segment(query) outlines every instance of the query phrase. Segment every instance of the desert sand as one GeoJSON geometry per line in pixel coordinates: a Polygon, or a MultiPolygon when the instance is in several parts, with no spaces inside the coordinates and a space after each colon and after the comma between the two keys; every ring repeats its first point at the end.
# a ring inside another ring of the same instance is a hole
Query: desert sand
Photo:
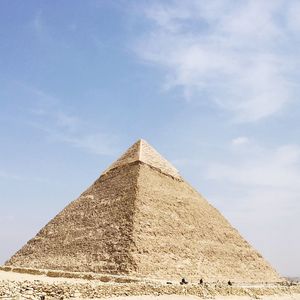
{"type": "Polygon", "coordinates": [[[248,300],[252,299],[275,300],[287,300],[291,299],[300,300],[300,285],[296,285],[291,287],[279,285],[268,285],[268,289],[263,284],[254,286],[248,285],[231,287],[223,286],[214,287],[213,285],[199,289],[199,287],[191,285],[185,287],[175,284],[169,289],[165,283],[155,283],[154,285],[148,282],[123,284],[112,282],[103,283],[97,280],[93,280],[69,278],[49,277],[45,275],[40,275],[22,274],[14,272],[0,271],[0,299],[24,299],[39,300],[41,295],[45,295],[47,299],[67,299],[69,298],[79,300],[87,299],[102,300],[106,299],[115,300],[190,300],[205,299],[228,300],[248,300]],[[202,296],[189,295],[190,292],[195,293],[199,292],[202,296]],[[263,293],[270,295],[262,296],[263,293]],[[164,294],[165,290],[168,295],[164,294]]]}
{"type": "MultiPolygon", "coordinates": [[[[162,296],[147,296],[117,297],[109,298],[111,300],[197,300],[204,299],[199,297],[193,296],[186,296],[168,295],[162,296]]],[[[300,295],[295,294],[295,295],[282,296],[276,295],[278,296],[266,296],[260,297],[260,299],[265,300],[292,300],[292,299],[296,300],[300,299],[300,295]]],[[[213,298],[216,300],[252,300],[254,299],[248,296],[226,296],[224,297],[219,297],[213,298]]],[[[103,298],[101,300],[107,299],[107,298],[103,298]]]]}

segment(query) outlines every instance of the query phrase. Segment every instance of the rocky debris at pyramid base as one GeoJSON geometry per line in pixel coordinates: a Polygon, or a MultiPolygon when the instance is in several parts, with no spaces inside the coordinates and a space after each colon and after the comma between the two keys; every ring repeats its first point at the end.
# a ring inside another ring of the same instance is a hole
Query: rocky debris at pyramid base
{"type": "Polygon", "coordinates": [[[121,275],[138,278],[173,280],[184,278],[194,281],[204,278],[208,281],[232,282],[277,282],[282,280],[272,267],[239,233],[230,223],[193,188],[183,179],[175,168],[144,140],[140,140],[132,146],[114,163],[77,199],[67,206],[4,265],[8,267],[34,269],[40,269],[69,272],[121,275]]]}
{"type": "Polygon", "coordinates": [[[275,284],[261,284],[244,285],[235,283],[231,286],[225,283],[205,283],[200,285],[199,283],[189,283],[185,285],[180,285],[179,281],[168,284],[164,281],[150,281],[144,280],[140,282],[123,282],[118,283],[114,282],[102,282],[98,280],[69,279],[55,278],[50,278],[39,275],[28,275],[20,274],[14,277],[17,273],[0,271],[0,298],[7,299],[29,299],[33,300],[50,299],[91,299],[123,296],[162,295],[189,295],[207,299],[211,299],[218,296],[246,296],[257,299],[265,295],[289,296],[293,299],[300,299],[300,284],[292,284],[287,283],[275,284]]]}

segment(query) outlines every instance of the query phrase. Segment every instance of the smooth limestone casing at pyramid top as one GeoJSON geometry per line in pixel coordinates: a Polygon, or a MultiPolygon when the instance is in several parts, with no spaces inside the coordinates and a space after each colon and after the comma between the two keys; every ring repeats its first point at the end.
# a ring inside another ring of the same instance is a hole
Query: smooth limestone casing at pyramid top
{"type": "Polygon", "coordinates": [[[279,275],[240,235],[215,208],[210,205],[204,198],[181,178],[177,170],[144,141],[140,140],[136,143],[117,161],[101,175],[99,179],[76,200],[72,202],[52,220],[31,240],[5,264],[16,267],[116,274],[126,274],[139,277],[166,279],[177,279],[183,277],[196,280],[202,278],[208,281],[225,281],[229,280],[248,282],[273,282],[281,280],[279,275]]]}

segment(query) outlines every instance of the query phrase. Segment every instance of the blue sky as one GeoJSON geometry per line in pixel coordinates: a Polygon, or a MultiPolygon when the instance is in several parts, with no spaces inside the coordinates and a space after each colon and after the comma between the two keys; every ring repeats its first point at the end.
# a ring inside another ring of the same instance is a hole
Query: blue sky
{"type": "Polygon", "coordinates": [[[21,1],[1,0],[0,5],[0,236],[0,264],[4,262],[67,204],[74,199],[97,178],[106,167],[139,138],[144,138],[177,167],[186,179],[230,220],[233,225],[284,275],[300,275],[300,244],[297,234],[300,210],[300,129],[299,84],[300,2],[291,0],[241,1],[96,1],[21,1]]]}

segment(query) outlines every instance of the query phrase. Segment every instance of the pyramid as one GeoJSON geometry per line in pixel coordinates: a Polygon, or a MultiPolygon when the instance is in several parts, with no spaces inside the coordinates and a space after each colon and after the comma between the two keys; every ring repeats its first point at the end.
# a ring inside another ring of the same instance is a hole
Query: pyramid
{"type": "Polygon", "coordinates": [[[203,278],[207,281],[225,281],[232,280],[238,282],[272,282],[279,281],[280,277],[270,265],[230,224],[227,220],[181,177],[176,169],[144,140],[140,140],[132,146],[114,163],[77,199],[69,204],[5,264],[14,267],[100,273],[135,276],[141,278],[149,278],[177,280],[183,277],[193,280],[203,278]]]}

